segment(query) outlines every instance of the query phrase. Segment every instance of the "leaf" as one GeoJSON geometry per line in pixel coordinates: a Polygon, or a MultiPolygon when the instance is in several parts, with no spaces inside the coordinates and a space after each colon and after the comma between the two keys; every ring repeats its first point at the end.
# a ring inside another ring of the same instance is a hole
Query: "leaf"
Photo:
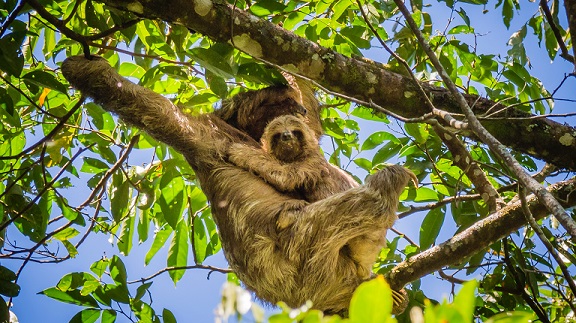
{"type": "Polygon", "coordinates": [[[260,0],[250,7],[250,12],[255,15],[261,17],[270,15],[275,13],[279,13],[283,11],[286,7],[283,3],[273,0],[260,0]]]}
{"type": "Polygon", "coordinates": [[[361,151],[370,150],[376,147],[381,144],[386,140],[390,142],[396,143],[398,144],[399,142],[397,138],[393,135],[387,132],[383,131],[378,131],[373,133],[363,142],[363,143],[361,147],[361,151]]]}
{"type": "Polygon", "coordinates": [[[97,308],[98,304],[94,298],[88,295],[81,295],[79,290],[62,291],[55,287],[51,287],[42,291],[39,293],[62,302],[67,303],[88,307],[92,307],[97,308]]]}
{"type": "Polygon", "coordinates": [[[78,254],[78,252],[76,248],[70,241],[67,240],[63,240],[61,241],[64,246],[69,254],[71,258],[75,258],[78,254]]]}
{"type": "Polygon", "coordinates": [[[158,200],[158,204],[166,221],[171,227],[175,229],[177,224],[183,213],[184,209],[184,199],[185,193],[184,188],[185,188],[183,179],[175,169],[168,169],[162,176],[160,183],[161,194],[158,200]]]}
{"type": "Polygon", "coordinates": [[[108,259],[102,259],[93,263],[90,267],[91,271],[97,275],[98,277],[102,277],[102,276],[106,270],[110,262],[110,260],[108,259]]]}
{"type": "Polygon", "coordinates": [[[376,278],[361,284],[356,290],[353,295],[350,304],[349,314],[351,323],[386,322],[391,322],[391,314],[393,302],[392,299],[392,293],[390,287],[381,275],[376,277],[376,278]]]}
{"type": "Polygon", "coordinates": [[[201,264],[205,260],[208,241],[206,229],[204,222],[200,216],[193,216],[193,229],[192,236],[194,244],[194,248],[193,252],[195,253],[195,259],[197,263],[201,264]]]}
{"type": "Polygon", "coordinates": [[[428,212],[423,221],[421,226],[420,233],[419,241],[421,250],[426,250],[435,242],[437,237],[444,222],[445,216],[444,210],[441,208],[436,208],[428,212]]]}
{"type": "Polygon", "coordinates": [[[235,74],[227,60],[222,56],[215,49],[211,48],[204,48],[196,47],[198,48],[193,48],[190,52],[195,61],[208,70],[218,76],[224,79],[228,79],[233,78],[235,74]]]}
{"type": "Polygon", "coordinates": [[[154,240],[150,248],[145,257],[145,265],[148,265],[156,253],[163,247],[167,240],[170,235],[173,231],[172,227],[168,226],[164,226],[163,228],[159,230],[155,233],[154,240]]]}
{"type": "Polygon", "coordinates": [[[121,225],[120,234],[118,237],[118,243],[117,241],[118,250],[124,255],[128,255],[132,247],[133,243],[133,237],[134,233],[136,216],[136,212],[135,208],[130,208],[129,214],[122,220],[121,225]]]}
{"type": "Polygon", "coordinates": [[[413,137],[416,142],[421,144],[425,143],[428,139],[429,135],[428,125],[427,124],[417,123],[407,123],[403,126],[408,134],[413,137]]]}
{"type": "Polygon", "coordinates": [[[72,323],[91,323],[96,322],[96,321],[100,316],[100,310],[96,309],[88,308],[90,309],[85,309],[77,313],[69,322],[72,323]]]}
{"type": "Polygon", "coordinates": [[[116,320],[117,316],[117,312],[113,310],[109,309],[111,310],[103,310],[102,312],[101,319],[101,323],[114,323],[116,320]]]}
{"type": "Polygon", "coordinates": [[[109,266],[110,271],[110,275],[116,284],[121,285],[126,285],[127,281],[127,274],[125,266],[122,261],[119,257],[115,255],[111,258],[109,266]]]}
{"type": "Polygon", "coordinates": [[[131,186],[129,181],[125,180],[123,173],[117,171],[112,177],[110,210],[113,218],[116,223],[120,222],[128,212],[130,207],[131,186]]]}
{"type": "Polygon", "coordinates": [[[464,283],[462,287],[458,293],[455,297],[453,303],[454,307],[458,309],[465,321],[469,322],[473,321],[475,306],[475,292],[477,288],[478,284],[476,280],[471,280],[464,283]]]}
{"type": "Polygon", "coordinates": [[[152,284],[154,282],[149,282],[141,285],[137,288],[136,297],[135,295],[134,299],[139,300],[143,297],[148,290],[152,284]]]}
{"type": "Polygon", "coordinates": [[[19,285],[13,282],[2,280],[4,281],[0,281],[0,294],[4,295],[8,297],[15,297],[19,295],[21,289],[19,285]]]}
{"type": "Polygon", "coordinates": [[[42,70],[36,70],[26,74],[21,77],[25,82],[34,84],[44,88],[49,88],[58,91],[62,93],[67,94],[67,87],[56,79],[56,78],[53,74],[46,72],[42,70]]]}
{"type": "Polygon", "coordinates": [[[162,314],[163,322],[166,323],[177,323],[177,322],[175,317],[171,311],[165,308],[164,307],[162,314]]]}
{"type": "Polygon", "coordinates": [[[104,162],[102,160],[89,157],[83,157],[84,163],[82,164],[81,171],[87,173],[96,174],[107,170],[110,169],[110,166],[104,162]]]}
{"type": "MultiPolygon", "coordinates": [[[[168,253],[167,265],[170,267],[179,267],[187,265],[188,251],[189,247],[188,242],[188,226],[186,221],[183,218],[178,224],[177,228],[173,237],[168,253]]],[[[170,270],[169,274],[175,284],[184,274],[186,270],[170,270]]]]}
{"type": "Polygon", "coordinates": [[[24,64],[24,57],[21,50],[23,41],[26,34],[26,29],[25,24],[19,23],[11,25],[14,30],[21,29],[19,30],[5,35],[4,37],[0,38],[0,69],[18,78],[22,72],[24,64]]]}

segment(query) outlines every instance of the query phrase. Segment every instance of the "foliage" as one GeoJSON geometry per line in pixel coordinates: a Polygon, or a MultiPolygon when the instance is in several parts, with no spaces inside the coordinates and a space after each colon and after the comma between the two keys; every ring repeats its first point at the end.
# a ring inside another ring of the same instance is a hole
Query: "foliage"
{"type": "MultiPolygon", "coordinates": [[[[122,75],[169,98],[190,114],[210,113],[222,98],[278,82],[277,72],[227,43],[217,43],[178,24],[142,19],[91,0],[64,1],[54,0],[20,2],[9,0],[0,4],[2,31],[0,35],[0,222],[2,247],[0,258],[20,260],[0,267],[0,295],[18,304],[19,276],[29,262],[61,263],[87,251],[81,246],[94,235],[107,234],[119,252],[95,262],[88,272],[69,272],[53,287],[40,292],[43,296],[83,307],[69,322],[116,322],[120,316],[144,322],[177,322],[171,310],[152,308],[152,281],[130,282],[123,261],[140,244],[149,242],[144,264],[149,264],[161,249],[167,249],[166,270],[176,284],[189,269],[214,269],[202,263],[222,249],[209,206],[190,167],[179,154],[140,131],[121,122],[94,103],[83,101],[77,92],[72,91],[58,69],[65,56],[84,54],[76,35],[83,39],[92,53],[105,57],[122,75]]],[[[402,162],[422,179],[420,188],[406,190],[401,198],[402,209],[421,231],[391,237],[374,269],[377,274],[387,274],[394,265],[467,228],[491,213],[468,174],[454,163],[456,157],[429,123],[393,123],[392,118],[322,91],[318,96],[326,107],[322,116],[327,137],[323,146],[330,162],[352,170],[358,179],[388,162],[402,162]]],[[[552,22],[532,3],[504,0],[489,5],[485,0],[426,2],[412,1],[412,15],[453,81],[467,94],[476,94],[538,115],[551,112],[556,99],[531,69],[545,59],[530,60],[529,51],[541,50],[549,60],[558,60],[559,44],[552,27],[562,18],[558,1],[552,1],[552,22]],[[483,35],[475,29],[482,23],[482,10],[501,13],[501,28],[518,28],[510,35],[506,54],[477,46],[483,35]]],[[[452,284],[474,277],[479,278],[478,291],[473,283],[466,284],[450,304],[430,300],[418,279],[408,287],[412,306],[424,307],[424,322],[485,320],[519,322],[533,318],[535,306],[552,321],[574,320],[574,292],[570,290],[562,273],[530,228],[518,232],[457,264],[443,269],[441,278],[452,284]]],[[[405,61],[419,80],[440,85],[438,76],[393,1],[239,0],[231,4],[344,55],[377,57],[390,70],[407,74],[399,60],[383,51],[370,28],[405,61]]],[[[350,310],[350,318],[328,317],[307,308],[293,310],[280,305],[281,312],[269,317],[270,322],[342,322],[394,321],[385,309],[390,288],[377,278],[358,289],[350,310]]],[[[463,145],[507,203],[515,196],[515,177],[486,146],[462,140],[463,145]]],[[[573,279],[576,247],[552,222],[540,221],[547,238],[565,258],[573,279]]],[[[515,159],[528,171],[534,171],[543,165],[528,155],[514,152],[515,159]]],[[[9,310],[0,299],[0,313],[4,320],[9,310]]],[[[409,320],[409,312],[395,318],[402,323],[409,320]]],[[[561,38],[568,32],[560,28],[561,38]]]]}

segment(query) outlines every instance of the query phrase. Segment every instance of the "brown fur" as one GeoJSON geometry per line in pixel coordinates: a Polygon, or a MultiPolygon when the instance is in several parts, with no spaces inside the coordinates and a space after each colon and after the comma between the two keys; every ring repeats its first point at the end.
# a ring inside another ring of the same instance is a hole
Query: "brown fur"
{"type": "MultiPolygon", "coordinates": [[[[229,162],[225,156],[229,147],[235,143],[243,143],[257,147],[258,143],[213,114],[191,117],[184,114],[168,100],[150,90],[134,84],[117,74],[105,59],[99,58],[70,57],[62,65],[63,74],[73,86],[125,121],[146,131],[156,139],[170,145],[182,153],[193,168],[211,205],[214,218],[218,226],[225,255],[230,266],[249,289],[253,290],[258,297],[272,303],[283,301],[294,308],[311,299],[315,308],[329,312],[339,312],[347,309],[352,293],[363,280],[358,276],[355,262],[345,253],[345,247],[351,240],[374,236],[381,237],[396,219],[398,197],[413,175],[401,166],[391,166],[368,178],[366,184],[311,203],[282,194],[255,175],[229,162]],[[292,219],[283,230],[278,230],[277,221],[280,217],[292,219]]],[[[378,254],[374,246],[374,257],[378,254]]]]}
{"type": "MultiPolygon", "coordinates": [[[[326,161],[319,149],[318,141],[314,133],[301,118],[290,115],[277,117],[268,124],[261,139],[262,149],[242,144],[233,144],[229,151],[229,159],[234,164],[256,174],[272,185],[282,193],[298,194],[309,202],[314,202],[359,186],[350,175],[326,161]]],[[[385,230],[371,233],[351,240],[347,245],[347,252],[357,265],[357,274],[362,279],[370,278],[373,265],[380,250],[386,245],[385,230]]],[[[291,219],[279,219],[278,224],[279,229],[285,228],[291,219]]],[[[395,193],[390,196],[395,199],[392,203],[398,201],[395,193]]]]}
{"type": "Polygon", "coordinates": [[[217,109],[214,114],[234,127],[248,134],[257,141],[260,139],[268,122],[279,116],[286,115],[299,115],[304,116],[305,121],[314,132],[318,139],[322,134],[322,128],[319,117],[319,106],[313,95],[308,94],[312,91],[303,93],[299,90],[303,85],[292,80],[291,86],[279,85],[266,88],[256,91],[248,91],[236,95],[230,99],[224,101],[221,108],[217,109]]]}
{"type": "Polygon", "coordinates": [[[290,193],[297,193],[309,202],[314,202],[359,185],[352,177],[340,169],[328,163],[320,152],[316,135],[301,118],[290,115],[284,115],[272,120],[267,126],[261,139],[262,149],[242,144],[233,144],[229,151],[231,163],[257,174],[281,192],[290,193]]]}

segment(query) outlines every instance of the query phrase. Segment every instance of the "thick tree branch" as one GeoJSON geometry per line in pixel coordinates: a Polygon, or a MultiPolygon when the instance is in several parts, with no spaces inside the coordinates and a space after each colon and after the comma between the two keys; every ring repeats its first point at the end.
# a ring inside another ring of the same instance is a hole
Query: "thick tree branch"
{"type": "MultiPolygon", "coordinates": [[[[249,54],[304,76],[335,92],[341,93],[367,102],[371,101],[384,108],[407,118],[420,117],[430,111],[424,100],[418,93],[416,86],[410,78],[388,71],[384,65],[364,59],[349,58],[304,39],[269,22],[255,17],[220,1],[203,1],[175,0],[168,6],[161,0],[142,1],[118,0],[101,0],[106,4],[138,15],[145,18],[158,19],[182,25],[217,41],[233,42],[235,46],[249,54]]],[[[530,115],[515,109],[505,109],[504,105],[470,95],[465,98],[477,114],[482,114],[489,109],[496,110],[504,109],[498,116],[510,119],[488,120],[482,122],[483,126],[501,142],[515,150],[526,153],[561,167],[576,170],[576,159],[569,157],[576,155],[576,129],[547,119],[531,120],[512,120],[516,117],[526,117],[530,115]]],[[[449,112],[461,112],[451,94],[446,89],[422,84],[436,107],[449,112]]]]}
{"type": "MultiPolygon", "coordinates": [[[[453,237],[447,241],[410,258],[399,264],[389,273],[388,279],[393,289],[401,288],[406,284],[446,266],[455,264],[465,258],[489,247],[490,244],[503,238],[525,225],[526,221],[520,200],[516,199],[496,213],[476,223],[469,228],[453,237]]],[[[549,186],[548,191],[566,207],[576,206],[576,178],[549,186]]],[[[527,204],[536,221],[548,215],[546,208],[539,204],[535,196],[531,195],[527,197],[527,204]]]]}

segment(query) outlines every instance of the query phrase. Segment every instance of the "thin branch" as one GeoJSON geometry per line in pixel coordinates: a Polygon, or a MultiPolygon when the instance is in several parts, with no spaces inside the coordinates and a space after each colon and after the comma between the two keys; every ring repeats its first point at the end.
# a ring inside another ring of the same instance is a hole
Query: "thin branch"
{"type": "Polygon", "coordinates": [[[392,227],[393,228],[390,228],[391,231],[402,237],[409,243],[413,246],[417,248],[420,248],[418,244],[411,239],[405,234],[392,227]]]}
{"type": "Polygon", "coordinates": [[[234,272],[230,269],[225,269],[207,265],[196,264],[198,265],[185,266],[181,266],[167,267],[159,271],[148,277],[137,280],[127,282],[128,284],[141,283],[148,281],[162,274],[163,273],[175,270],[201,269],[211,270],[209,271],[211,272],[230,273],[234,272]]]}

